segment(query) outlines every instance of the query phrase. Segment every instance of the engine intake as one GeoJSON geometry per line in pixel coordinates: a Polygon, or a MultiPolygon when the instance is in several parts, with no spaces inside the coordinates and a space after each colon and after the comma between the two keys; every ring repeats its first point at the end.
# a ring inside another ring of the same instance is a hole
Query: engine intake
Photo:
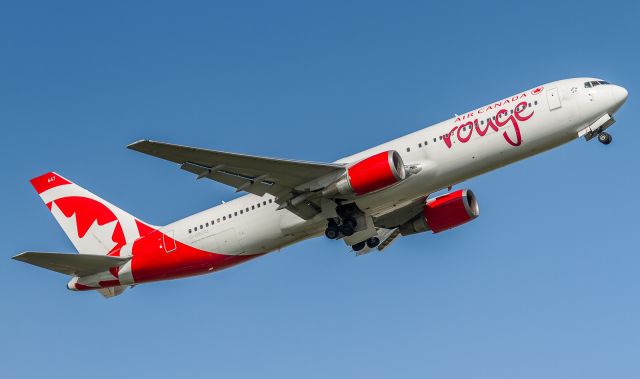
{"type": "Polygon", "coordinates": [[[405,179],[407,175],[405,169],[404,164],[400,155],[397,151],[390,150],[376,154],[358,162],[347,168],[347,175],[327,187],[323,192],[323,196],[328,197],[335,196],[336,194],[349,195],[362,195],[385,188],[405,179]]]}
{"type": "Polygon", "coordinates": [[[400,226],[400,232],[404,235],[408,235],[430,230],[434,233],[438,233],[459,226],[472,220],[479,216],[479,206],[474,194],[471,190],[465,189],[455,191],[426,201],[422,214],[407,223],[400,226]]]}

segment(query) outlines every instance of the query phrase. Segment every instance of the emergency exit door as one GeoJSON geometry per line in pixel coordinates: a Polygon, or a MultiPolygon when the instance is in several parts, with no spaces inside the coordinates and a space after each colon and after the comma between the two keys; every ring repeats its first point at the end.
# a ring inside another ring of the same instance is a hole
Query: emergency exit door
{"type": "Polygon", "coordinates": [[[554,88],[547,91],[547,97],[549,108],[550,110],[554,110],[560,108],[561,108],[561,102],[559,93],[558,88],[554,88]]]}

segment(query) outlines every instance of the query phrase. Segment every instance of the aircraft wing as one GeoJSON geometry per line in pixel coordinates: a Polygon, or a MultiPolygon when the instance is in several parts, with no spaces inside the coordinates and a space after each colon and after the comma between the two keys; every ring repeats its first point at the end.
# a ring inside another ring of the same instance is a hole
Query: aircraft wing
{"type": "Polygon", "coordinates": [[[268,193],[276,197],[276,202],[307,220],[319,212],[318,208],[311,202],[301,204],[294,206],[287,206],[286,202],[293,197],[306,191],[301,186],[322,177],[334,175],[338,177],[345,172],[344,166],[338,164],[279,159],[225,152],[185,146],[147,140],[140,140],[129,145],[128,148],[143,153],[177,163],[183,170],[196,174],[198,179],[207,178],[236,188],[236,192],[245,191],[261,196],[268,193]]]}

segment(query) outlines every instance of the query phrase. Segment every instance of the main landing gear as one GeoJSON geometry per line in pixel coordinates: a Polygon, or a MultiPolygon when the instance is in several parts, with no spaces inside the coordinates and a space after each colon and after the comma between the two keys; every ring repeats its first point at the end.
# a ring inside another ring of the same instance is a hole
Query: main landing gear
{"type": "Polygon", "coordinates": [[[376,237],[372,237],[364,241],[362,241],[356,244],[352,245],[352,249],[356,252],[360,251],[365,248],[365,246],[370,248],[371,249],[375,248],[380,244],[380,240],[376,237]]]}
{"type": "Polygon", "coordinates": [[[609,133],[605,132],[602,132],[598,134],[598,141],[603,144],[606,145],[610,144],[612,141],[612,137],[609,133]]]}
{"type": "Polygon", "coordinates": [[[353,204],[346,205],[341,205],[336,208],[336,217],[327,219],[327,226],[325,230],[325,236],[330,239],[340,239],[344,237],[346,245],[351,245],[352,249],[357,252],[362,250],[366,247],[372,249],[377,247],[380,243],[379,237],[371,236],[375,231],[373,228],[372,221],[368,221],[367,216],[353,204]],[[364,240],[354,243],[362,238],[368,238],[364,240]]]}
{"type": "Polygon", "coordinates": [[[354,234],[357,223],[354,217],[347,217],[342,220],[342,222],[339,226],[334,219],[329,220],[328,225],[325,231],[325,236],[330,239],[337,239],[343,236],[350,236],[354,234]]]}

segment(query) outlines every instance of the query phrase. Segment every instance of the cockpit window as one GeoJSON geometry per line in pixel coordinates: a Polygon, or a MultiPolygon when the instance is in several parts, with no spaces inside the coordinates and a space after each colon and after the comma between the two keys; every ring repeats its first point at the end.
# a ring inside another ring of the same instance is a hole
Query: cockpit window
{"type": "Polygon", "coordinates": [[[599,80],[601,81],[595,81],[585,82],[584,84],[585,88],[591,88],[600,85],[609,85],[610,83],[605,81],[599,80]]]}

